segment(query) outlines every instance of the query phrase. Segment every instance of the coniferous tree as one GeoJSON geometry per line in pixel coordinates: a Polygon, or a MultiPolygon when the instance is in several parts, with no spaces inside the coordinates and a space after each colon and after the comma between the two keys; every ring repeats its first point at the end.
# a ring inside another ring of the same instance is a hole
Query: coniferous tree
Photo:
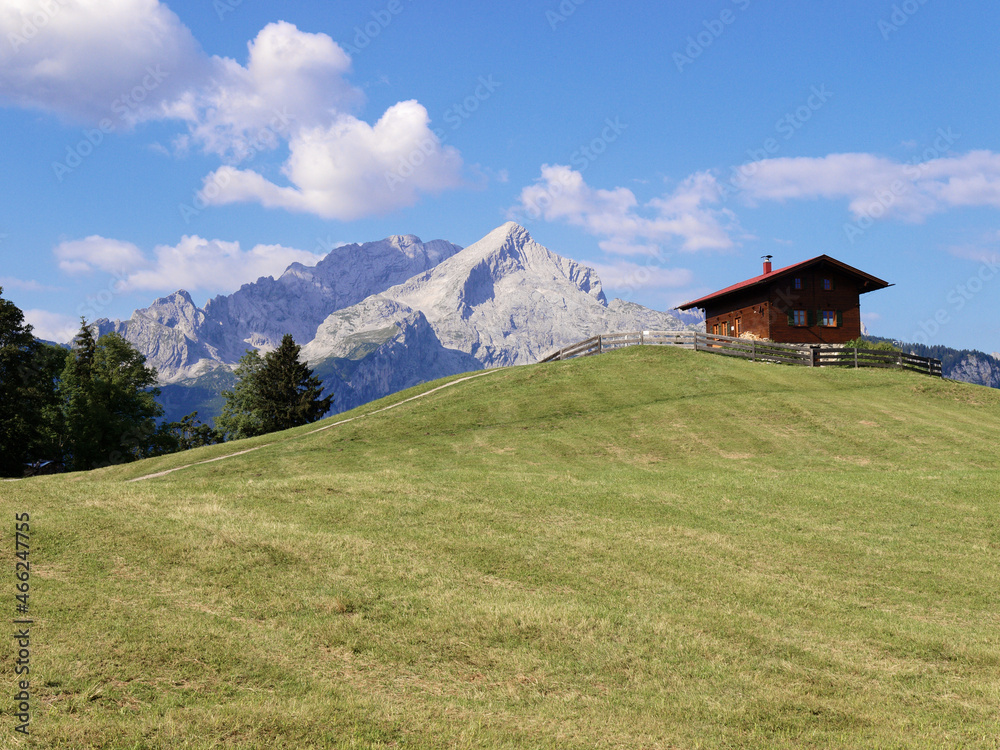
{"type": "Polygon", "coordinates": [[[36,353],[37,345],[30,325],[25,324],[23,313],[16,305],[0,296],[0,476],[21,476],[35,430],[33,424],[33,404],[25,397],[29,384],[25,369],[36,353]]]}
{"type": "Polygon", "coordinates": [[[210,425],[199,422],[197,410],[181,418],[181,422],[173,422],[164,426],[176,443],[171,452],[178,450],[182,451],[218,443],[220,439],[218,433],[210,425]]]}
{"type": "Polygon", "coordinates": [[[65,448],[65,427],[59,383],[69,352],[63,347],[36,340],[36,346],[33,356],[22,369],[26,385],[24,402],[27,406],[35,429],[28,447],[28,462],[34,462],[45,460],[62,462],[65,448]]]}
{"type": "Polygon", "coordinates": [[[81,329],[74,342],[74,348],[67,359],[60,385],[65,416],[67,453],[72,468],[79,470],[135,460],[158,452],[156,418],[162,415],[163,409],[154,398],[160,393],[156,387],[156,370],[145,365],[145,357],[118,334],[112,333],[96,339],[85,320],[81,320],[81,329]]]}
{"type": "Polygon", "coordinates": [[[256,350],[247,350],[234,372],[237,381],[233,388],[222,392],[225,402],[221,414],[215,421],[217,431],[227,440],[247,438],[265,433],[260,415],[262,409],[258,384],[258,375],[265,363],[256,350]]]}
{"type": "Polygon", "coordinates": [[[310,423],[322,417],[330,408],[333,397],[321,398],[323,385],[307,365],[299,361],[300,348],[287,333],[278,348],[262,357],[255,351],[247,351],[235,373],[239,379],[232,391],[223,391],[226,401],[222,414],[216,421],[217,429],[230,439],[254,436],[310,423]]]}
{"type": "Polygon", "coordinates": [[[264,405],[263,420],[268,432],[285,429],[310,423],[319,419],[330,410],[332,397],[322,398],[323,385],[306,364],[299,361],[300,346],[296,344],[290,334],[285,334],[279,347],[265,355],[263,367],[259,375],[261,401],[264,405]]]}

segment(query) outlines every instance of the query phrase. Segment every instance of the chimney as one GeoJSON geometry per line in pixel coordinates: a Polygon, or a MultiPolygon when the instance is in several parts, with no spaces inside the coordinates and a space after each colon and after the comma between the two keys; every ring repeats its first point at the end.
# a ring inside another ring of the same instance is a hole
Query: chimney
{"type": "Polygon", "coordinates": [[[764,259],[763,268],[763,274],[766,275],[771,273],[772,271],[771,255],[766,255],[761,257],[764,259]]]}

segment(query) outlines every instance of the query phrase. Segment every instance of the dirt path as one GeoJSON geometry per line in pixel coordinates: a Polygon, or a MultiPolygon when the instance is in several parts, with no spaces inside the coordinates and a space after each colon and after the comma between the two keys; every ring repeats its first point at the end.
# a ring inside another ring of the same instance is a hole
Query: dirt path
{"type": "MultiPolygon", "coordinates": [[[[451,386],[473,379],[498,372],[504,368],[497,368],[458,379],[396,403],[359,416],[338,421],[285,440],[294,440],[383,412],[424,397],[451,386]]],[[[274,445],[274,442],[232,453],[188,464],[127,480],[129,482],[136,482],[163,476],[173,472],[199,465],[235,457],[274,445]]]]}

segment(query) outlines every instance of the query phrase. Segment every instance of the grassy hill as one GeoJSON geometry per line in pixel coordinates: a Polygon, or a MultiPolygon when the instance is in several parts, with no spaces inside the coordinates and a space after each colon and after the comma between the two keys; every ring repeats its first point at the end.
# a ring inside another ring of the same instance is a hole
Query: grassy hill
{"type": "MultiPolygon", "coordinates": [[[[314,432],[322,427],[441,386],[429,383],[315,426],[95,472],[0,484],[5,564],[13,569],[13,513],[31,512],[33,733],[38,747],[97,748],[319,747],[768,748],[997,748],[1000,735],[1000,501],[1000,391],[895,371],[812,369],[754,363],[680,350],[644,346],[588,359],[495,371],[370,416],[314,432]],[[253,447],[258,450],[137,482],[126,480],[253,447]]],[[[11,700],[0,704],[0,743],[13,742],[11,700]]],[[[1,661],[5,695],[14,695],[10,640],[1,661]]]]}

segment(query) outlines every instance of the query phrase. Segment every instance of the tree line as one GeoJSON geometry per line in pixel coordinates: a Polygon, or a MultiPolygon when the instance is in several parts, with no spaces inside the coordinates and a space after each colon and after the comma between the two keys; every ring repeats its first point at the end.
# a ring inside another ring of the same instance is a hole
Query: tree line
{"type": "Polygon", "coordinates": [[[3,298],[0,286],[0,476],[19,477],[32,465],[47,460],[74,470],[85,470],[290,428],[316,421],[329,411],[332,397],[322,398],[323,385],[299,359],[300,347],[286,334],[278,348],[261,356],[255,349],[245,353],[235,372],[238,379],[232,390],[224,391],[225,405],[214,427],[199,422],[196,411],[177,422],[158,422],[165,412],[158,402],[157,372],[129,342],[115,332],[98,337],[84,318],[70,350],[37,340],[18,306],[3,298]]]}

